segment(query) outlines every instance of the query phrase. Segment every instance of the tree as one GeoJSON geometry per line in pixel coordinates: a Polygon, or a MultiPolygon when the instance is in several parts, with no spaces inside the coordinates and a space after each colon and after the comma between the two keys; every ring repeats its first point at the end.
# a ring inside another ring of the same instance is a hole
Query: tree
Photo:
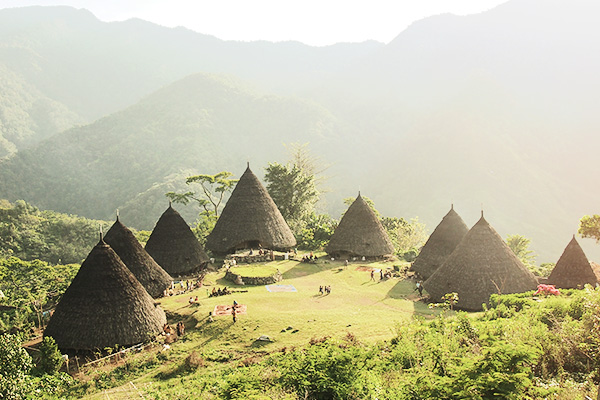
{"type": "Polygon", "coordinates": [[[531,240],[520,235],[508,235],[506,240],[507,244],[518,258],[520,259],[523,264],[529,268],[535,264],[536,254],[531,250],[529,248],[531,240]]]}
{"type": "Polygon", "coordinates": [[[578,232],[583,238],[591,238],[595,239],[597,243],[600,242],[600,215],[587,215],[581,218],[579,227],[578,232]]]}
{"type": "Polygon", "coordinates": [[[312,213],[310,217],[309,217],[297,238],[299,248],[309,250],[320,250],[328,243],[337,226],[337,221],[326,214],[318,214],[312,213]]]}
{"type": "Polygon", "coordinates": [[[20,339],[15,335],[5,333],[0,336],[0,398],[4,399],[13,400],[23,399],[31,391],[31,379],[29,375],[32,365],[32,359],[24,348],[22,348],[20,339]]]}
{"type": "Polygon", "coordinates": [[[198,192],[189,191],[185,193],[181,193],[169,192],[165,194],[170,200],[176,203],[187,204],[191,201],[196,201],[201,209],[193,230],[202,245],[206,243],[206,238],[210,233],[214,227],[219,216],[220,207],[224,199],[226,194],[232,191],[239,179],[229,179],[233,174],[227,171],[222,171],[213,175],[204,174],[192,176],[186,178],[186,185],[197,184],[201,185],[198,192]]]}
{"type": "Polygon", "coordinates": [[[314,212],[316,204],[319,199],[320,192],[317,186],[323,178],[318,176],[325,168],[320,167],[318,159],[310,155],[306,145],[292,144],[287,147],[291,154],[290,159],[285,165],[276,162],[267,164],[265,176],[266,188],[284,218],[296,236],[299,236],[302,230],[314,212]]]}
{"type": "Polygon", "coordinates": [[[314,175],[307,174],[295,165],[288,164],[284,165],[277,163],[269,163],[266,169],[265,180],[267,184],[266,188],[284,218],[293,231],[297,233],[301,230],[307,219],[314,210],[319,194],[315,185],[315,179],[314,175]]]}
{"type": "Polygon", "coordinates": [[[58,372],[62,366],[64,362],[61,352],[59,350],[54,338],[45,336],[40,346],[40,359],[37,366],[42,372],[49,374],[54,374],[58,372]]]}
{"type": "Polygon", "coordinates": [[[396,254],[401,257],[410,262],[416,258],[428,237],[425,224],[419,222],[417,217],[413,218],[410,222],[403,218],[391,217],[383,217],[381,220],[382,224],[386,231],[396,250],[396,254]]]}
{"type": "Polygon", "coordinates": [[[183,204],[188,204],[191,200],[196,201],[203,211],[204,215],[210,215],[214,216],[215,220],[219,217],[219,208],[223,200],[226,193],[232,191],[238,181],[237,179],[229,179],[233,174],[227,171],[222,171],[213,175],[203,174],[187,177],[186,182],[187,185],[196,184],[200,185],[201,191],[197,192],[189,191],[185,193],[181,193],[169,192],[165,194],[171,201],[183,204]]]}

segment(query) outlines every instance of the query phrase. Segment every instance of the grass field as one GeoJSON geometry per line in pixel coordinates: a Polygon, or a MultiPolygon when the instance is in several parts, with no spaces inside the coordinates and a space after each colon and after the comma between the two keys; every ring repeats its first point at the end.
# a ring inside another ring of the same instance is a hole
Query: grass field
{"type": "MultiPolygon", "coordinates": [[[[322,259],[316,264],[301,263],[293,260],[269,262],[266,266],[280,270],[284,279],[278,284],[294,286],[296,292],[268,292],[265,286],[237,286],[224,279],[225,271],[209,273],[206,277],[202,288],[184,294],[157,300],[169,316],[169,322],[173,325],[183,320],[187,328],[185,338],[172,344],[160,365],[138,374],[138,378],[121,386],[125,393],[130,393],[132,386],[145,387],[158,380],[167,387],[181,383],[177,372],[186,357],[193,351],[199,351],[206,358],[239,360],[257,355],[261,356],[287,348],[306,345],[312,339],[326,336],[343,337],[350,333],[363,342],[388,340],[394,337],[398,324],[411,319],[416,315],[428,318],[434,314],[418,297],[414,289],[414,282],[401,278],[379,279],[379,272],[375,273],[375,280],[371,280],[370,269],[392,269],[398,262],[351,263],[347,267],[341,262],[326,261],[322,259]],[[237,317],[237,323],[233,322],[232,316],[214,316],[214,322],[209,322],[209,314],[218,305],[231,305],[234,301],[247,306],[247,313],[237,317]],[[217,297],[209,297],[208,293],[216,286],[221,288],[225,286],[235,293],[217,297]],[[320,285],[332,287],[329,295],[318,294],[320,285]],[[272,342],[255,341],[261,334],[270,337],[272,342]],[[198,303],[189,305],[189,296],[198,296],[198,303]]],[[[102,392],[89,398],[106,398],[107,393],[102,392]]],[[[89,371],[87,379],[95,379],[93,375],[100,372],[89,371]]],[[[109,398],[119,398],[117,390],[109,398]]],[[[225,367],[222,363],[214,368],[225,367]]],[[[253,268],[262,269],[259,264],[253,268]]]]}
{"type": "Polygon", "coordinates": [[[370,273],[359,266],[380,269],[392,268],[392,263],[352,263],[346,268],[342,263],[319,261],[317,265],[288,261],[277,261],[266,264],[280,270],[285,279],[278,284],[293,285],[297,292],[270,292],[263,286],[237,286],[223,279],[224,272],[209,274],[205,280],[205,286],[189,294],[158,300],[162,307],[185,322],[189,330],[197,330],[200,346],[209,342],[213,345],[223,345],[240,350],[249,347],[259,335],[267,335],[275,341],[264,349],[304,344],[313,336],[340,335],[350,332],[367,341],[385,340],[394,336],[396,324],[415,315],[429,316],[431,312],[424,303],[418,302],[413,282],[395,278],[379,281],[379,274],[375,273],[375,281],[371,280],[370,273]],[[234,300],[247,306],[247,314],[240,316],[235,325],[231,317],[216,317],[212,325],[208,321],[208,314],[219,304],[232,304],[234,300]],[[246,291],[218,297],[207,297],[213,286],[222,287],[226,286],[232,291],[246,291]],[[319,295],[320,285],[331,285],[331,294],[319,295]],[[189,295],[199,296],[199,305],[189,306],[188,300],[189,295]],[[291,326],[296,332],[282,331],[291,326]]]}

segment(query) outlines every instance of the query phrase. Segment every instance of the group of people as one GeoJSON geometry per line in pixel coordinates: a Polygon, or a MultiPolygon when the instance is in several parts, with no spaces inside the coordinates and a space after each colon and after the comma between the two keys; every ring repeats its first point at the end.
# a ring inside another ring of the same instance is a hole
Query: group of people
{"type": "Polygon", "coordinates": [[[197,303],[198,303],[198,296],[195,296],[195,298],[192,296],[190,296],[189,300],[189,304],[191,305],[197,303]]]}
{"type": "Polygon", "coordinates": [[[193,290],[198,287],[201,287],[202,284],[201,281],[194,282],[193,280],[183,280],[178,282],[172,281],[170,287],[164,290],[163,295],[165,297],[172,296],[185,293],[193,290]]]}
{"type": "Polygon", "coordinates": [[[320,286],[319,289],[319,294],[321,295],[325,295],[325,294],[329,295],[331,292],[331,286],[329,285],[325,286],[320,286]]]}
{"type": "Polygon", "coordinates": [[[175,329],[168,324],[164,324],[163,329],[162,335],[166,336],[166,337],[165,341],[168,343],[172,343],[177,337],[181,337],[184,335],[185,331],[185,324],[181,321],[180,320],[177,324],[175,329]]]}
{"type": "Polygon", "coordinates": [[[311,252],[310,255],[305,255],[302,257],[301,262],[306,263],[316,263],[318,259],[318,257],[311,252]]]}
{"type": "Polygon", "coordinates": [[[214,297],[231,294],[231,291],[228,290],[227,287],[222,288],[224,289],[213,287],[212,291],[209,295],[209,297],[214,297]]]}
{"type": "MultiPolygon", "coordinates": [[[[379,269],[379,280],[388,279],[389,279],[392,277],[392,273],[391,271],[387,271],[384,273],[382,269],[379,269]]],[[[370,275],[372,281],[375,281],[375,270],[371,270],[370,275]]]]}

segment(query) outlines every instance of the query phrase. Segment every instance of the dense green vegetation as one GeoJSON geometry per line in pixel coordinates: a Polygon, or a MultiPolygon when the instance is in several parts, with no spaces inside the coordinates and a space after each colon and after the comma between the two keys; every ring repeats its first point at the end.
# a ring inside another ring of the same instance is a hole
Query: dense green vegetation
{"type": "Polygon", "coordinates": [[[40,260],[24,261],[14,257],[0,259],[0,289],[4,296],[0,300],[0,305],[7,307],[0,315],[0,332],[15,330],[29,333],[28,328],[38,328],[46,322],[49,316],[47,311],[53,308],[69,285],[79,269],[79,264],[59,265],[52,265],[40,260]]]}
{"type": "Polygon", "coordinates": [[[532,298],[532,293],[513,295],[494,295],[489,308],[481,313],[471,314],[440,311],[434,319],[415,318],[398,323],[395,334],[389,340],[373,342],[351,332],[322,332],[301,345],[239,346],[253,334],[243,332],[253,325],[247,324],[235,334],[220,321],[211,326],[202,324],[181,343],[175,343],[171,353],[148,354],[132,358],[109,373],[90,372],[96,383],[89,382],[72,389],[74,394],[94,393],[97,389],[123,385],[133,378],[144,394],[157,399],[188,398],[190,393],[201,399],[478,399],[550,399],[575,400],[587,395],[595,398],[600,364],[600,334],[598,321],[600,314],[600,290],[589,287],[584,290],[566,291],[559,297],[532,298]],[[214,343],[201,344],[203,335],[213,335],[221,330],[225,340],[233,340],[229,346],[216,347],[214,343]]]}
{"type": "Polygon", "coordinates": [[[0,335],[0,398],[8,400],[34,399],[45,399],[49,400],[63,398],[70,386],[74,384],[74,378],[63,372],[58,374],[57,370],[62,364],[62,357],[58,351],[54,342],[51,338],[45,339],[36,364],[30,355],[21,346],[23,342],[20,336],[5,333],[0,335]]]}
{"type": "Polygon", "coordinates": [[[106,232],[112,224],[108,222],[95,220],[49,211],[43,211],[23,201],[19,200],[12,204],[4,200],[0,200],[0,257],[7,257],[14,256],[24,260],[41,260],[53,264],[61,264],[81,263],[99,239],[100,227],[106,232]]]}

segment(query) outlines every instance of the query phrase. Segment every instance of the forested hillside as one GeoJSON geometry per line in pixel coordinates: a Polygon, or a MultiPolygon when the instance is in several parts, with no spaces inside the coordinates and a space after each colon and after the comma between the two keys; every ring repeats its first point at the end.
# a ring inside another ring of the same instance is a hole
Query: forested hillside
{"type": "Polygon", "coordinates": [[[22,151],[1,166],[0,178],[4,183],[1,194],[12,200],[24,198],[34,200],[36,205],[42,208],[107,219],[119,208],[128,223],[135,227],[150,229],[167,206],[166,192],[180,189],[184,183],[186,174],[225,170],[241,171],[249,160],[258,170],[285,151],[283,145],[301,138],[323,148],[332,148],[339,140],[334,134],[335,119],[325,110],[314,104],[298,100],[256,93],[237,81],[204,75],[195,75],[178,82],[146,98],[136,105],[84,127],[76,128],[54,137],[29,150],[22,151]]]}
{"type": "MultiPolygon", "coordinates": [[[[118,207],[131,216],[130,225],[150,229],[166,205],[163,193],[180,188],[185,175],[196,172],[213,173],[226,169],[239,176],[248,160],[258,174],[268,161],[284,161],[282,142],[310,142],[311,152],[330,163],[326,209],[336,219],[342,210],[342,199],[361,191],[375,200],[384,215],[411,218],[417,216],[430,228],[437,224],[452,202],[470,226],[476,221],[483,206],[487,218],[502,235],[519,234],[530,238],[541,262],[555,262],[577,227],[580,216],[598,213],[598,173],[595,150],[600,144],[596,130],[600,121],[594,105],[600,103],[600,54],[600,28],[593,17],[600,13],[600,5],[584,0],[513,0],[484,13],[462,17],[441,15],[416,22],[387,45],[368,43],[315,48],[296,43],[226,42],[180,28],[170,29],[137,20],[109,24],[100,22],[87,11],[67,8],[26,8],[0,11],[0,49],[10,82],[20,82],[70,110],[67,115],[84,117],[92,123],[60,133],[0,164],[0,197],[26,200],[41,207],[106,219],[118,207]]],[[[581,243],[591,259],[600,257],[600,247],[589,241],[581,243]]],[[[16,110],[32,121],[32,115],[16,110]]]]}
{"type": "Polygon", "coordinates": [[[43,211],[23,201],[18,201],[12,204],[4,200],[0,200],[0,258],[15,257],[28,261],[40,260],[54,264],[62,264],[81,263],[99,239],[100,227],[106,232],[112,224],[105,221],[90,220],[85,218],[48,211],[43,211]]]}

